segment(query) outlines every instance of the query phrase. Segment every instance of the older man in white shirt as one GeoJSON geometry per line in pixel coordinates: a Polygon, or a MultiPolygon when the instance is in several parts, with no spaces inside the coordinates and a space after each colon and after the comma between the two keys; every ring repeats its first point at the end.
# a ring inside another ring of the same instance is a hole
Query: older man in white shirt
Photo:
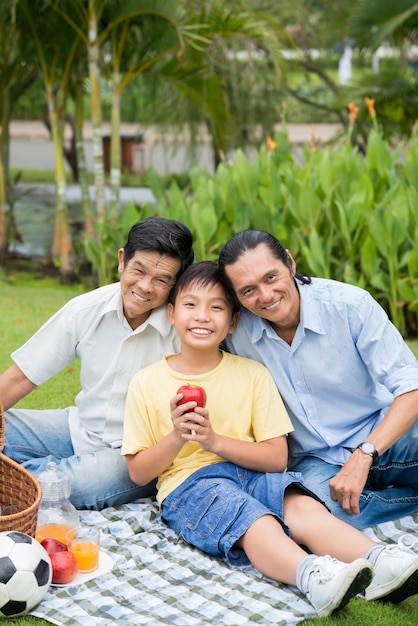
{"type": "Polygon", "coordinates": [[[45,469],[48,462],[54,460],[70,478],[72,487],[71,500],[77,508],[100,509],[130,501],[154,493],[154,484],[141,488],[130,481],[125,460],[120,454],[125,400],[128,384],[136,371],[178,349],[177,338],[167,319],[165,303],[176,278],[193,260],[192,236],[188,228],[179,222],[152,216],[132,226],[126,245],[118,251],[120,282],[102,287],[72,299],[45,323],[37,333],[11,355],[15,363],[0,376],[0,400],[6,410],[5,440],[4,453],[36,475],[45,469]],[[16,403],[73,361],[77,356],[80,360],[80,391],[73,406],[62,409],[34,410],[12,408],[16,403]]]}

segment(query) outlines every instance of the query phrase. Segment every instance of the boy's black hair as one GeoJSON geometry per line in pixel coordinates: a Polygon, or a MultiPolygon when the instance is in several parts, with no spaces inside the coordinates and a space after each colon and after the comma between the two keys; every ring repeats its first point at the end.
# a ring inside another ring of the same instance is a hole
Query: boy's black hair
{"type": "Polygon", "coordinates": [[[201,286],[219,285],[224,291],[227,301],[231,306],[233,316],[240,311],[240,305],[233,289],[227,277],[221,273],[218,265],[211,261],[202,261],[190,265],[180,276],[176,282],[169,295],[168,302],[175,306],[175,302],[178,294],[186,289],[186,287],[192,283],[201,286]]]}

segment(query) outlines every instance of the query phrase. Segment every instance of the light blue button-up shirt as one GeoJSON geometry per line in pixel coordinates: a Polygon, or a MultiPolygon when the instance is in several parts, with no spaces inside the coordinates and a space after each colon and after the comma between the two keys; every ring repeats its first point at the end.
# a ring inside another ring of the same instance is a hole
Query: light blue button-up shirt
{"type": "Polygon", "coordinates": [[[257,360],[268,367],[282,396],[295,430],[289,437],[289,468],[304,456],[313,455],[331,463],[344,464],[353,448],[363,441],[383,418],[394,397],[418,388],[418,362],[378,303],[365,291],[354,286],[330,280],[313,278],[311,285],[299,284],[301,319],[291,346],[279,337],[268,322],[243,309],[237,329],[225,342],[225,348],[234,353],[257,360]]]}

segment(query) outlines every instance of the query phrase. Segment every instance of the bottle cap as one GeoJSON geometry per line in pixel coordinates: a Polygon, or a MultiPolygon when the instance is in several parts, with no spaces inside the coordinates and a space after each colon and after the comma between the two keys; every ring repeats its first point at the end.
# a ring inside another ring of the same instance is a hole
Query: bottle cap
{"type": "Polygon", "coordinates": [[[47,465],[47,469],[39,474],[37,478],[41,486],[42,492],[42,498],[45,500],[57,500],[66,499],[70,496],[71,490],[71,486],[70,481],[67,475],[57,469],[57,466],[55,462],[49,462],[47,465]]]}

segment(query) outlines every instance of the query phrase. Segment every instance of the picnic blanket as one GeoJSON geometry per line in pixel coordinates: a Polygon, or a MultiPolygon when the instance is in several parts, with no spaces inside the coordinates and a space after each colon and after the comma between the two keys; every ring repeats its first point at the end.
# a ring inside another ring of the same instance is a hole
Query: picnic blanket
{"type": "MultiPolygon", "coordinates": [[[[182,542],[161,521],[157,504],[149,498],[134,503],[99,511],[80,511],[81,524],[100,527],[102,536],[102,550],[114,560],[112,570],[79,585],[52,587],[44,599],[31,614],[58,625],[70,625],[103,626],[113,624],[154,626],[164,624],[173,624],[179,626],[201,626],[208,624],[219,626],[235,626],[252,623],[265,625],[292,626],[306,619],[315,617],[315,613],[309,603],[296,588],[279,584],[263,577],[251,566],[241,569],[230,566],[182,542]]],[[[397,540],[405,534],[418,543],[418,514],[380,525],[364,531],[371,537],[380,541],[397,540]]]]}

